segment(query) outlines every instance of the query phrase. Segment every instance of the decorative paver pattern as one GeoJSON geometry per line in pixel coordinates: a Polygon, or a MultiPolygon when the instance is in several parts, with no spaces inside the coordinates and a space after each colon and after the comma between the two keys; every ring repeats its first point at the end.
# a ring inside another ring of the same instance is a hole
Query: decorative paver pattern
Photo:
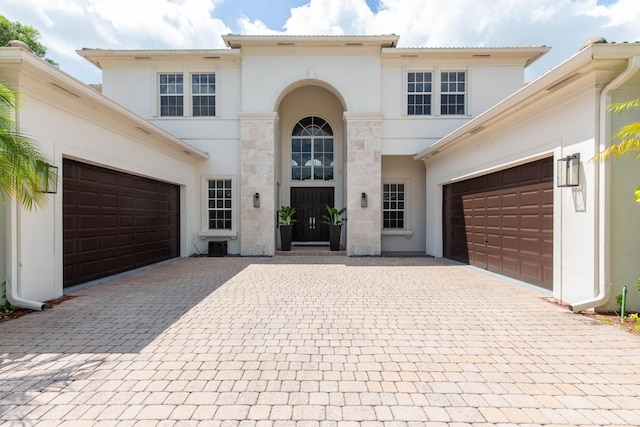
{"type": "Polygon", "coordinates": [[[640,337],[545,302],[541,293],[463,266],[429,258],[358,258],[305,256],[264,258],[186,258],[75,293],[77,297],[49,310],[0,324],[0,424],[11,426],[125,426],[362,427],[598,425],[640,425],[640,337]]]}

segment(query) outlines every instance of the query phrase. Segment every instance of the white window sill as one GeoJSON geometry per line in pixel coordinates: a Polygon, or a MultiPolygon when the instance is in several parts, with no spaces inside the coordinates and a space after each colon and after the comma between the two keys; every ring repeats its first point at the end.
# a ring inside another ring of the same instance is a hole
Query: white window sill
{"type": "Polygon", "coordinates": [[[215,238],[227,238],[233,240],[237,239],[237,231],[231,230],[203,230],[205,231],[200,231],[199,235],[200,239],[215,238]]]}
{"type": "Polygon", "coordinates": [[[384,229],[386,230],[382,230],[382,236],[403,236],[407,238],[411,238],[413,235],[413,230],[407,229],[384,229]]]}

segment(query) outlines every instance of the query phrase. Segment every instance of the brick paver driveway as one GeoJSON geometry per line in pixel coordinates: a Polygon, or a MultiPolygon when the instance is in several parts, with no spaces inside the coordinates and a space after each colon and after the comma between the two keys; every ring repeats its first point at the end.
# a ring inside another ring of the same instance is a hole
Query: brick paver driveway
{"type": "Polygon", "coordinates": [[[371,427],[442,425],[640,425],[640,338],[545,302],[542,294],[464,267],[438,260],[418,258],[275,257],[271,259],[229,258],[189,258],[77,292],[77,297],[53,309],[0,324],[0,421],[8,425],[160,425],[371,427]]]}

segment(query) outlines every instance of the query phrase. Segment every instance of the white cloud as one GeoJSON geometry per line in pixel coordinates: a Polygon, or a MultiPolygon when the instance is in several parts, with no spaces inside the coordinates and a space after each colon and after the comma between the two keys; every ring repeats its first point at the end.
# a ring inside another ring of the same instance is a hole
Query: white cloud
{"type": "Polygon", "coordinates": [[[366,33],[367,24],[373,19],[373,14],[364,0],[341,1],[337,0],[311,0],[309,4],[291,9],[291,16],[284,25],[286,33],[299,35],[309,34],[352,35],[366,33]]]}
{"type": "MultiPolygon", "coordinates": [[[[400,34],[400,46],[512,46],[545,45],[554,47],[550,53],[531,67],[528,76],[532,79],[577,52],[582,43],[593,36],[599,35],[610,41],[640,41],[640,0],[619,0],[607,6],[598,5],[596,0],[450,0],[380,0],[378,11],[373,13],[364,0],[311,0],[306,4],[292,9],[282,32],[267,27],[268,17],[251,20],[244,16],[224,19],[237,19],[241,34],[400,34]]],[[[75,49],[86,47],[128,49],[225,48],[220,35],[232,32],[227,22],[217,15],[216,6],[232,0],[3,0],[2,14],[11,20],[30,25],[41,31],[43,43],[49,48],[48,56],[61,63],[61,68],[76,75],[84,75],[91,67],[75,54],[75,49]]],[[[243,7],[250,7],[250,1],[261,2],[266,0],[244,0],[243,7]]],[[[99,73],[94,71],[91,79],[99,81],[99,73]]],[[[278,8],[279,2],[273,2],[273,9],[278,8]]]]}

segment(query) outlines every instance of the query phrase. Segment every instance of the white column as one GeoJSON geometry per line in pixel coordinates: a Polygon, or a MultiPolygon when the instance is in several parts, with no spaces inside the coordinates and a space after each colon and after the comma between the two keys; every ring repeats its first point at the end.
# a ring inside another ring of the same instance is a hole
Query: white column
{"type": "Polygon", "coordinates": [[[277,119],[277,113],[240,113],[239,117],[241,121],[241,139],[240,218],[240,252],[242,256],[273,256],[275,251],[275,123],[277,119]],[[258,193],[261,207],[254,207],[254,197],[258,193]]]}
{"type": "Polygon", "coordinates": [[[347,131],[346,187],[347,201],[347,255],[351,256],[374,255],[381,255],[381,186],[382,114],[374,113],[350,113],[344,112],[347,131]],[[361,198],[363,192],[367,196],[367,207],[361,207],[361,198]]]}

